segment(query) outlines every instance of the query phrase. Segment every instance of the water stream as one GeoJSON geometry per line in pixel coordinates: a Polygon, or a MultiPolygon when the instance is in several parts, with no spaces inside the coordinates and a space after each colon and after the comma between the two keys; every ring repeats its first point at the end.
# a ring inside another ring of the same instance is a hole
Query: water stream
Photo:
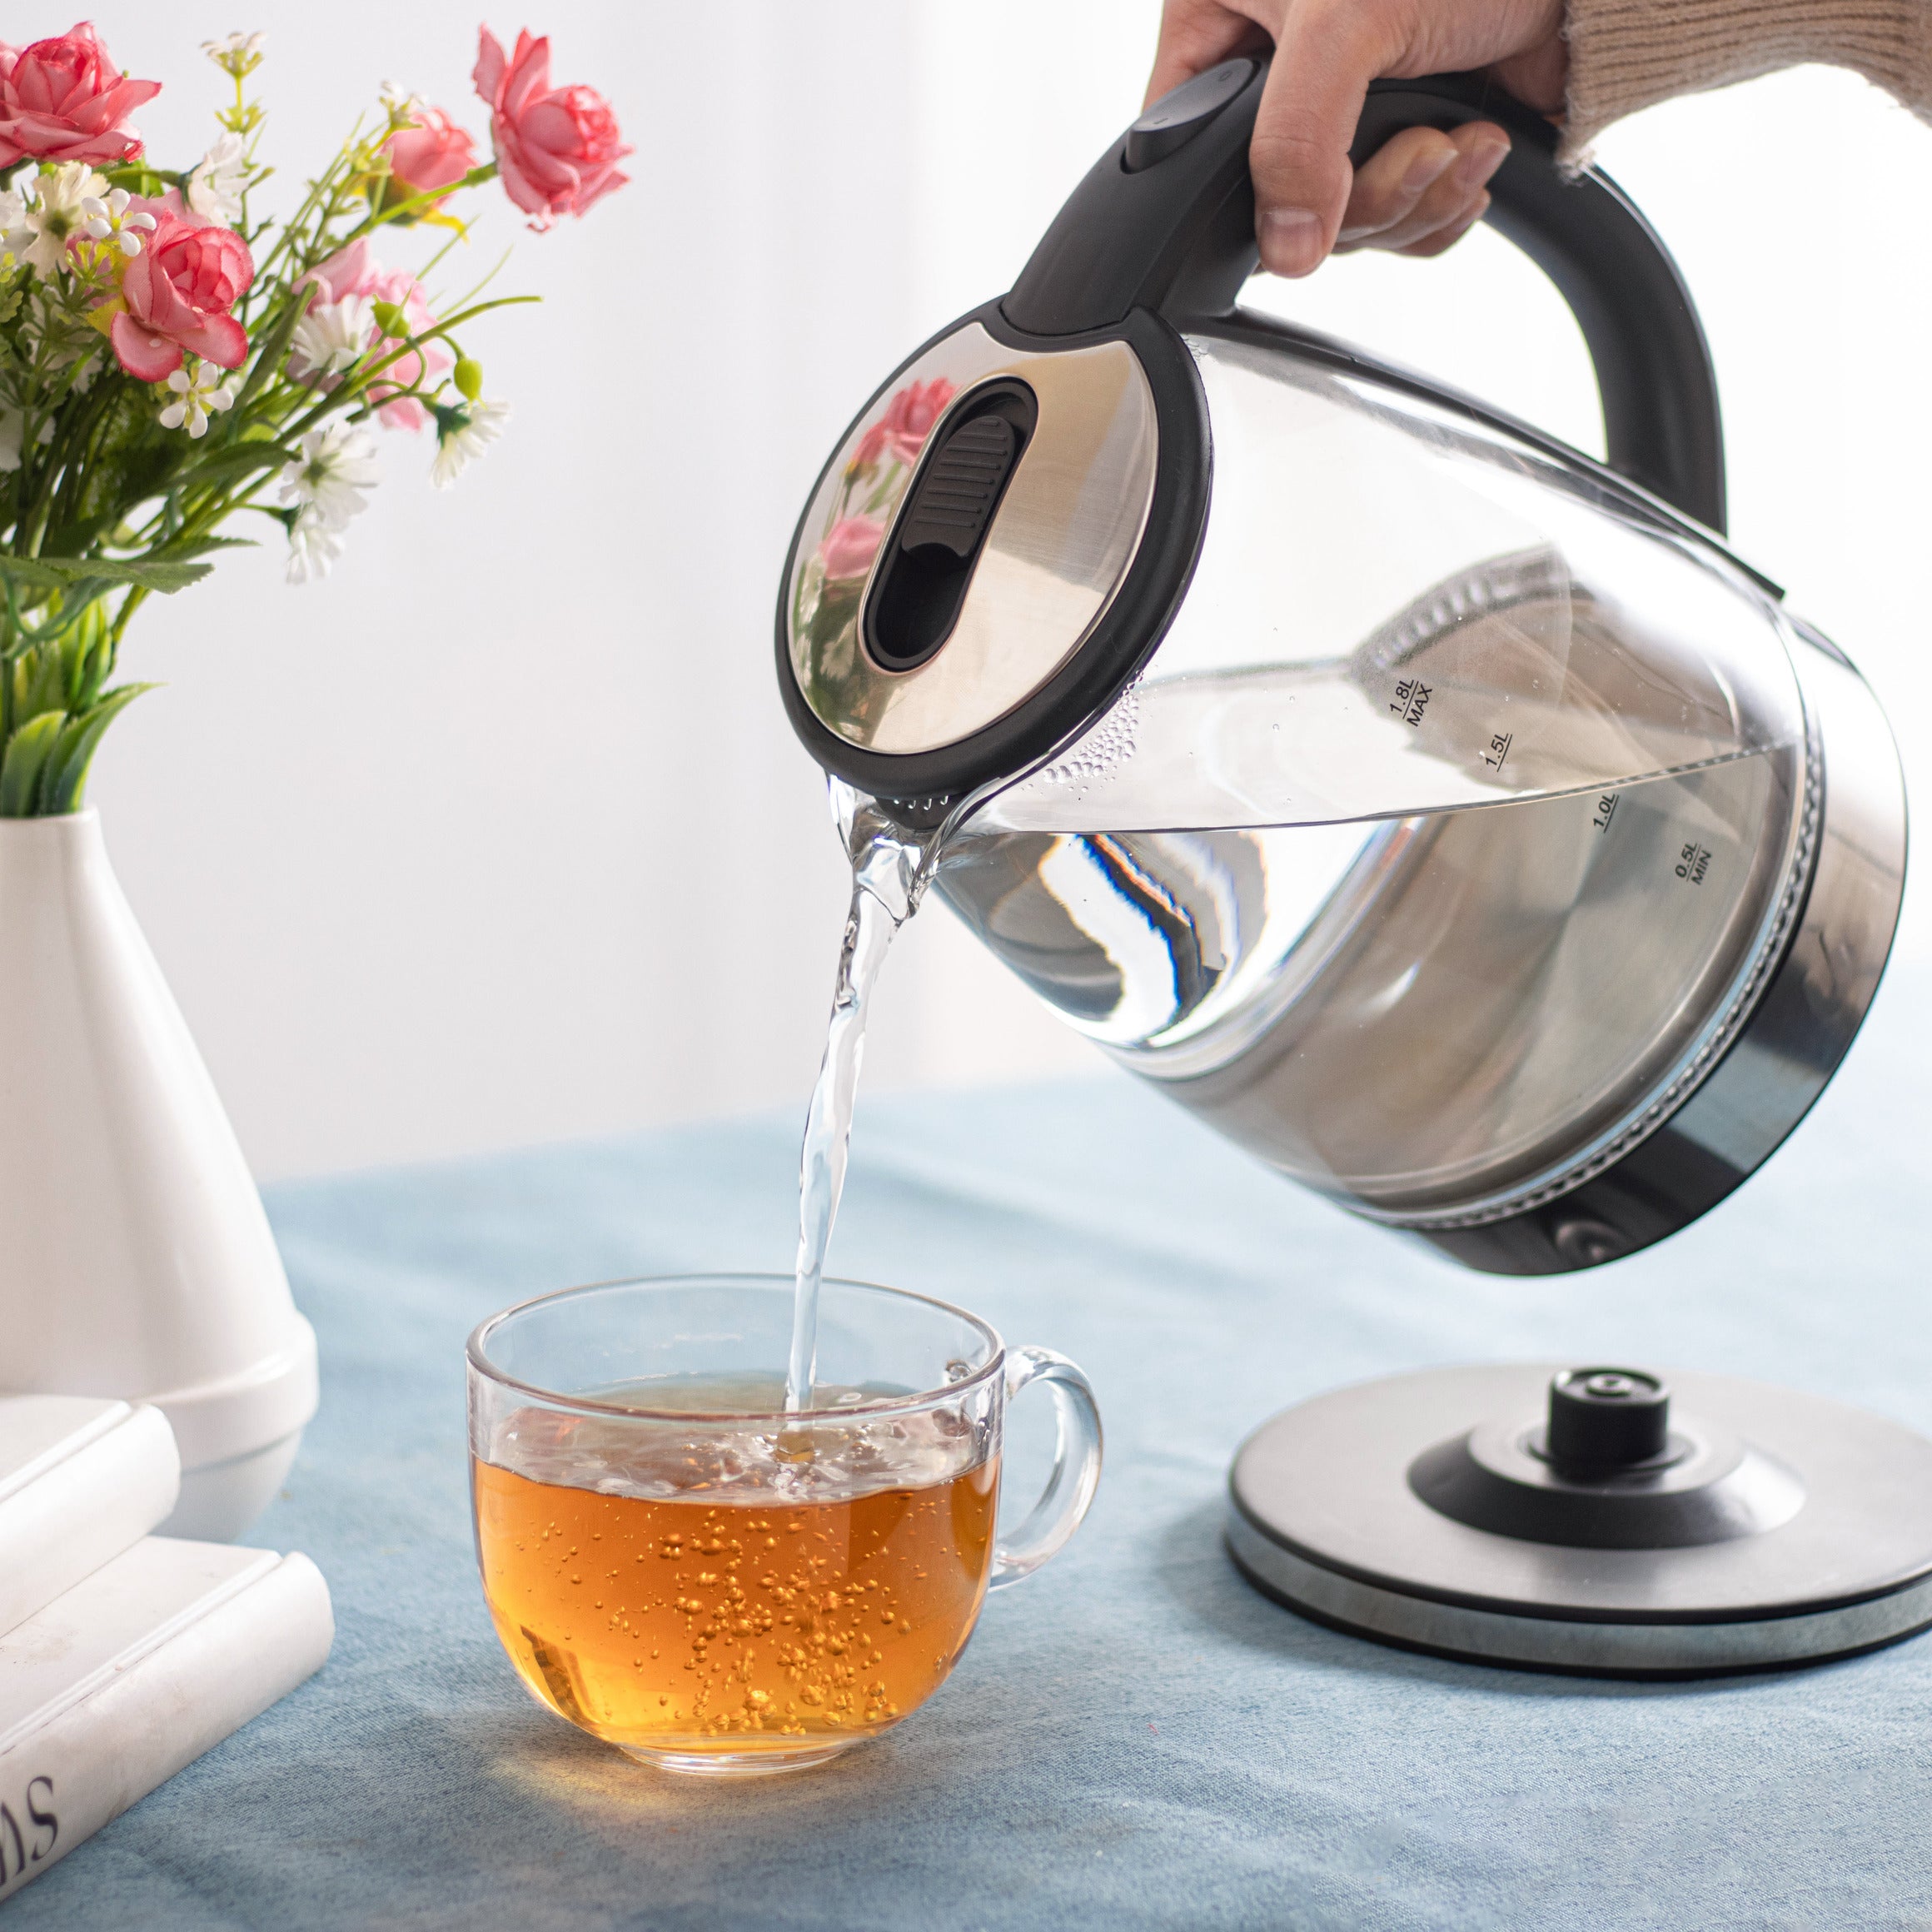
{"type": "Polygon", "coordinates": [[[825,1048],[808,1113],[800,1162],[799,1239],[794,1268],[794,1320],[785,1390],[785,1411],[792,1414],[810,1408],[816,1368],[818,1295],[847,1169],[854,1107],[862,1063],[869,998],[892,939],[923,896],[939,834],[916,835],[892,823],[874,801],[834,779],[831,800],[852,867],[852,898],[843,937],[825,1048]]]}

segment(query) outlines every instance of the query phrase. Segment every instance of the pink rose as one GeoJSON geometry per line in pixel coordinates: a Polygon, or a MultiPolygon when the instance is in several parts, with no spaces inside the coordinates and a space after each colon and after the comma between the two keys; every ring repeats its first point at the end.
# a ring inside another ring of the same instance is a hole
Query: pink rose
{"type": "Polygon", "coordinates": [[[885,526],[878,520],[861,515],[844,518],[833,526],[820,545],[819,554],[828,580],[847,579],[864,575],[870,568],[885,533],[885,526]]]}
{"type": "Polygon", "coordinates": [[[249,350],[246,332],[229,311],[253,281],[254,262],[245,242],[229,228],[196,215],[179,213],[159,201],[139,204],[157,224],[144,238],[141,252],[127,261],[119,287],[122,309],[112,319],[109,340],[123,369],[141,381],[159,382],[182,366],[184,349],[229,370],[240,366],[249,350]]]}
{"type": "Polygon", "coordinates": [[[123,122],[128,113],[160,92],[159,82],[130,79],[114,68],[91,22],[82,22],[61,37],[42,40],[17,50],[0,45],[0,168],[10,167],[24,157],[107,164],[137,158],[142,154],[142,137],[123,122]]]}
{"type": "Polygon", "coordinates": [[[514,55],[506,62],[501,46],[486,27],[480,29],[479,57],[472,76],[478,95],[490,107],[492,137],[499,172],[511,201],[534,218],[531,227],[545,230],[563,212],[581,217],[596,201],[629,181],[615,164],[630,153],[607,102],[592,89],[580,85],[552,90],[549,82],[550,42],[520,32],[514,55]]]}
{"type": "Polygon", "coordinates": [[[397,130],[385,143],[396,199],[407,201],[433,192],[453,187],[476,164],[474,137],[440,108],[419,108],[411,125],[397,130]]]}
{"type": "MultiPolygon", "coordinates": [[[[325,301],[334,304],[356,296],[395,305],[404,315],[410,332],[419,336],[435,326],[421,285],[406,271],[383,269],[370,255],[366,239],[359,239],[316,267],[305,280],[319,289],[325,301]]],[[[421,402],[401,393],[452,367],[454,359],[435,344],[426,351],[412,349],[390,361],[368,390],[386,427],[419,430],[431,420],[421,402]]],[[[371,331],[371,342],[386,350],[397,345],[401,338],[386,336],[377,329],[371,331]]]]}
{"type": "Polygon", "coordinates": [[[924,383],[915,382],[898,391],[891,400],[881,424],[886,431],[889,449],[903,462],[909,466],[916,460],[931,431],[956,391],[954,383],[944,377],[924,383]]]}
{"type": "Polygon", "coordinates": [[[883,416],[868,429],[852,459],[850,467],[859,471],[871,467],[883,453],[909,466],[914,463],[932,430],[956,392],[954,383],[941,376],[924,383],[915,381],[894,394],[883,416]]]}

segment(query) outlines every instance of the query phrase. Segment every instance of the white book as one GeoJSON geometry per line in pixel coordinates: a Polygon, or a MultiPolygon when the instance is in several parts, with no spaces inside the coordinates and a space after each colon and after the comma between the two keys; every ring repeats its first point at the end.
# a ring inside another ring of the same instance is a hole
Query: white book
{"type": "Polygon", "coordinates": [[[127,1808],[319,1670],[332,1644],[333,1622],[326,1584],[306,1556],[150,1536],[135,1544],[0,1640],[0,1900],[32,1879],[127,1808]]]}
{"type": "Polygon", "coordinates": [[[179,1491],[180,1462],[172,1430],[159,1410],[117,1401],[73,1397],[31,1395],[0,1397],[0,1635],[11,1630],[162,1524],[173,1510],[179,1491]]]}

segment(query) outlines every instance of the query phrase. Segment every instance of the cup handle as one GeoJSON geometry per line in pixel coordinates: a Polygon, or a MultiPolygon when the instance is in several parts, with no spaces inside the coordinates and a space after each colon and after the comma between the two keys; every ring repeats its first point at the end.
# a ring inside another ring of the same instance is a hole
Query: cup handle
{"type": "Polygon", "coordinates": [[[1084,1517],[1094,1496],[1101,1470],[1103,1442],[1102,1425],[1092,1388],[1084,1373],[1073,1362],[1051,1351],[1028,1347],[1009,1350],[1005,1372],[1005,1400],[1009,1403],[1032,1382],[1044,1382],[1053,1398],[1058,1416],[1053,1466],[1041,1496],[1013,1537],[997,1543],[987,1589],[999,1590],[1033,1572],[1061,1549],[1084,1517]]]}

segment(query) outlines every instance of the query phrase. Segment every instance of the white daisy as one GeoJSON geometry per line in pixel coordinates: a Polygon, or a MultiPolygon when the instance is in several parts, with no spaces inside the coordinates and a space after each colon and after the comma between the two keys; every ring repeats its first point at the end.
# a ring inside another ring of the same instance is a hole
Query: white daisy
{"type": "Polygon", "coordinates": [[[232,132],[224,133],[190,173],[185,187],[188,206],[196,212],[231,227],[240,219],[246,175],[242,137],[232,132]]]}
{"type": "Polygon", "coordinates": [[[510,416],[510,406],[504,401],[485,400],[466,405],[463,420],[454,423],[447,417],[439,420],[439,445],[432,468],[432,481],[437,488],[449,488],[463,471],[501,436],[510,416]]]}
{"type": "Polygon", "coordinates": [[[323,523],[339,530],[367,506],[364,491],[376,485],[381,477],[373,437],[365,430],[340,421],[308,432],[302,439],[301,458],[286,466],[281,476],[281,501],[314,510],[323,523]]]}
{"type": "Polygon", "coordinates": [[[288,373],[296,380],[312,382],[341,373],[353,366],[371,344],[375,326],[371,301],[367,296],[352,296],[336,303],[312,303],[296,323],[291,338],[288,373]]]}
{"type": "Polygon", "coordinates": [[[74,162],[29,178],[26,185],[32,195],[23,212],[23,230],[31,238],[27,246],[13,251],[45,277],[52,278],[67,264],[67,244],[70,237],[85,232],[89,219],[82,203],[107,196],[109,184],[85,163],[74,162]]]}
{"type": "Polygon", "coordinates": [[[324,578],[346,549],[346,539],[340,527],[331,526],[318,517],[311,505],[298,515],[290,532],[290,547],[285,580],[292,585],[304,584],[324,578]]]}
{"type": "Polygon", "coordinates": [[[97,242],[112,240],[121,253],[131,257],[140,252],[144,236],[157,228],[156,217],[144,211],[127,215],[131,197],[126,190],[114,187],[103,199],[97,195],[85,196],[80,203],[85,232],[97,242]]]}
{"type": "Polygon", "coordinates": [[[201,44],[204,54],[228,73],[240,80],[257,67],[264,56],[265,36],[261,31],[251,33],[232,32],[221,38],[205,41],[201,44]]]}
{"type": "Polygon", "coordinates": [[[176,397],[161,411],[159,421],[167,429],[185,426],[191,439],[200,439],[206,432],[211,412],[223,412],[233,406],[236,397],[226,371],[204,360],[192,377],[180,368],[167,377],[167,386],[176,397]]]}
{"type": "Polygon", "coordinates": [[[425,97],[420,93],[404,89],[393,81],[385,80],[381,86],[381,98],[392,122],[397,124],[413,124],[427,106],[425,97]]]}
{"type": "Polygon", "coordinates": [[[301,584],[325,575],[343,550],[340,532],[368,505],[366,492],[381,481],[373,437],[366,431],[339,421],[304,436],[300,458],[285,466],[281,477],[280,498],[285,505],[300,505],[290,536],[289,581],[301,584]]]}

